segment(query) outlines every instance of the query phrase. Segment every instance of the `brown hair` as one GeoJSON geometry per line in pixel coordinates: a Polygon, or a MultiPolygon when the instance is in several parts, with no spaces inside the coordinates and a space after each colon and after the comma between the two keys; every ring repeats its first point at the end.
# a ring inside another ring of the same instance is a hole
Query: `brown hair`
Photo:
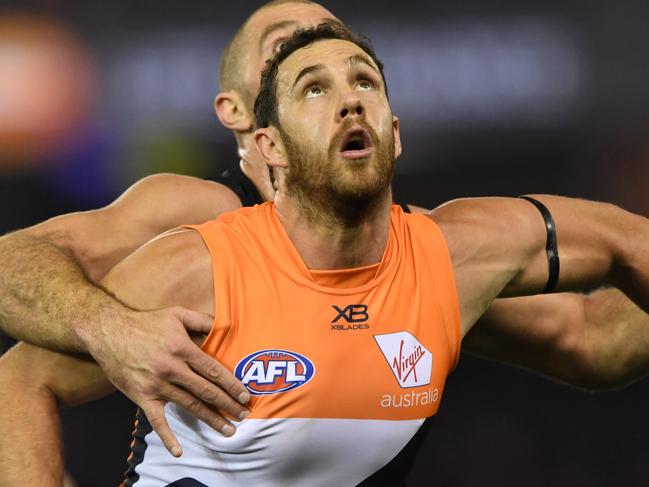
{"type": "Polygon", "coordinates": [[[332,20],[320,24],[316,27],[299,29],[286,41],[282,43],[279,50],[272,59],[268,61],[262,73],[260,89],[254,105],[254,110],[257,127],[262,128],[272,125],[279,127],[277,104],[277,77],[279,65],[289,56],[297,50],[321,40],[335,39],[348,41],[355,44],[371,57],[378,68],[387,93],[387,89],[382,62],[377,58],[369,40],[355,33],[338,21],[332,20]]]}

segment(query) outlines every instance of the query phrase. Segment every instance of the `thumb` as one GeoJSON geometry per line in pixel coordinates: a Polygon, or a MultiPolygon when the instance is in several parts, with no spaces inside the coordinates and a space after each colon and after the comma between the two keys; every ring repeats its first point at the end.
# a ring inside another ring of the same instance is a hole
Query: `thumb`
{"type": "Polygon", "coordinates": [[[214,317],[208,314],[198,312],[180,307],[176,309],[176,315],[187,331],[202,334],[206,334],[210,332],[213,325],[214,317]]]}

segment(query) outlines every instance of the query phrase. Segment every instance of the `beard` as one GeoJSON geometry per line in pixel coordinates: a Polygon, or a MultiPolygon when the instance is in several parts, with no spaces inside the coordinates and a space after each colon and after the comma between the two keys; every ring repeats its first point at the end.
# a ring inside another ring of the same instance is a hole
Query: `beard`
{"type": "Polygon", "coordinates": [[[373,209],[383,201],[389,193],[394,171],[394,137],[391,131],[387,140],[380,141],[374,130],[363,121],[348,120],[341,128],[334,137],[326,153],[319,152],[307,144],[300,144],[279,128],[284,144],[289,165],[286,177],[286,189],[289,196],[296,201],[298,207],[309,219],[317,221],[343,222],[349,225],[358,224],[371,213],[373,209]],[[369,157],[361,160],[342,160],[338,154],[346,132],[355,123],[360,125],[368,132],[374,149],[369,157]]]}

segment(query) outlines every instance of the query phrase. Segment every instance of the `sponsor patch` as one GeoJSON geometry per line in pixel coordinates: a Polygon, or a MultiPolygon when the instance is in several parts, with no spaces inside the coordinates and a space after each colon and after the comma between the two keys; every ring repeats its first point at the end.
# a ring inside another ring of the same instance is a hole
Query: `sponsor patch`
{"type": "Polygon", "coordinates": [[[291,351],[271,349],[254,352],[240,361],[235,368],[235,375],[247,388],[252,395],[261,395],[274,394],[291,390],[306,384],[313,378],[315,371],[315,365],[306,357],[291,351]]]}
{"type": "Polygon", "coordinates": [[[332,305],[336,312],[336,316],[334,318],[331,323],[336,323],[342,317],[346,323],[356,323],[369,321],[368,306],[364,304],[351,304],[342,309],[336,305],[332,305]]]}
{"type": "Polygon", "coordinates": [[[400,332],[374,336],[375,339],[394,375],[399,384],[403,388],[418,387],[428,385],[431,377],[433,357],[431,352],[425,347],[412,335],[408,332],[400,332]]]}

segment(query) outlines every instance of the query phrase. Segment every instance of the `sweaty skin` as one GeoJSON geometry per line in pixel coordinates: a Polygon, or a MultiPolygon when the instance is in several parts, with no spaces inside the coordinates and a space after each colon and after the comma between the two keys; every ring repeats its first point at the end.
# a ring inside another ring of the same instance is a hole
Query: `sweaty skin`
{"type": "MultiPolygon", "coordinates": [[[[199,223],[241,205],[236,196],[223,185],[176,175],[156,175],[140,181],[109,207],[91,212],[64,215],[37,226],[0,238],[0,288],[13,291],[0,293],[0,324],[8,334],[48,347],[73,351],[89,350],[106,369],[114,383],[154,417],[161,400],[179,400],[183,391],[189,391],[195,399],[219,408],[237,407],[228,395],[236,397],[244,391],[230,374],[191,345],[184,328],[204,333],[211,325],[211,318],[178,308],[139,313],[124,306],[95,285],[116,263],[155,235],[183,223],[199,223]],[[128,345],[124,341],[124,326],[132,330],[128,345]],[[159,341],[150,339],[165,330],[159,341]],[[215,383],[212,387],[201,376],[215,383]]],[[[649,363],[647,316],[621,293],[610,289],[588,296],[564,294],[497,301],[465,340],[465,348],[492,358],[525,366],[573,384],[594,387],[615,387],[645,374],[649,363]],[[605,336],[615,336],[616,340],[604,340],[605,336]]],[[[277,43],[299,25],[312,24],[333,16],[319,5],[285,3],[260,10],[248,21],[248,61],[244,79],[252,94],[258,91],[258,74],[264,62],[277,43]],[[267,32],[262,44],[254,33],[267,32]]],[[[267,167],[254,148],[251,108],[235,89],[220,94],[214,104],[221,123],[235,132],[243,159],[242,167],[266,197],[270,196],[267,167]]],[[[0,369],[1,378],[28,402],[32,389],[26,388],[20,367],[0,369]]],[[[18,435],[21,418],[1,417],[14,426],[11,431],[18,435]]],[[[52,401],[47,389],[39,392],[37,401],[52,401]]],[[[207,423],[219,422],[213,411],[204,412],[207,423]]],[[[11,436],[4,436],[7,446],[31,443],[10,441],[11,436]]],[[[0,398],[0,410],[9,411],[3,402],[9,398],[0,398]]],[[[45,407],[42,412],[49,414],[56,409],[45,407]]]]}

